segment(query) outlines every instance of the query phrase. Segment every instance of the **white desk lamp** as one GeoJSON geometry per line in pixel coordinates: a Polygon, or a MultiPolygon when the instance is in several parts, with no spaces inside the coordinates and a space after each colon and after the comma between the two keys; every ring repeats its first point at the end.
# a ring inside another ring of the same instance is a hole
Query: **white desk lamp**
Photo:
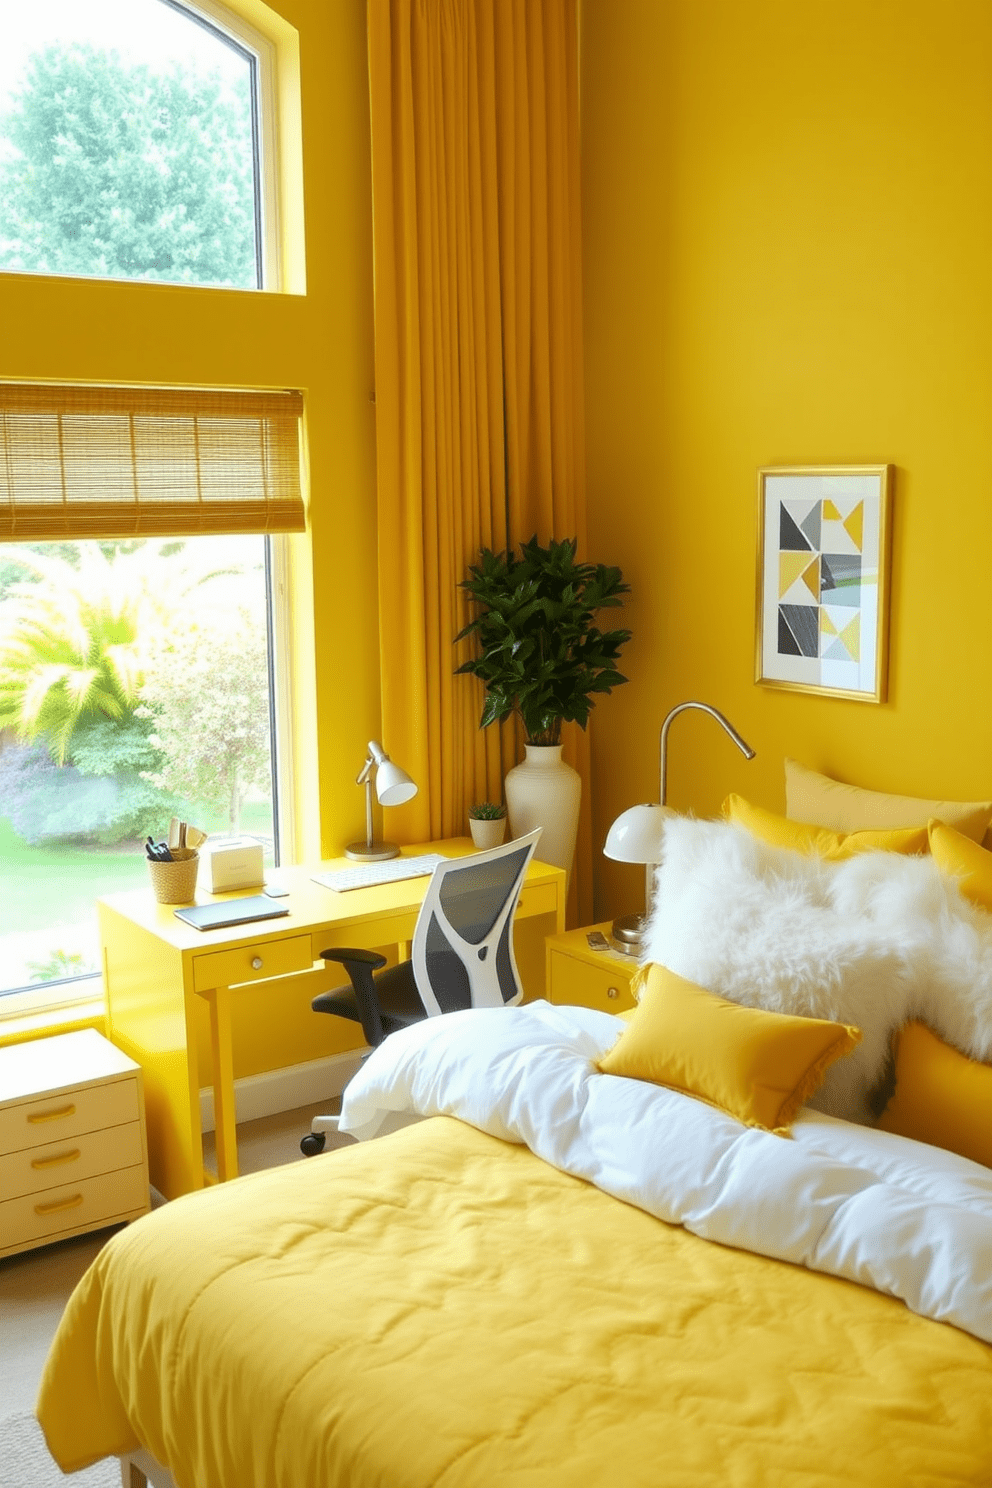
{"type": "Polygon", "coordinates": [[[621,917],[613,921],[612,936],[615,948],[633,956],[639,955],[642,932],[650,909],[654,865],[661,861],[665,819],[670,812],[667,806],[667,745],[670,726],[677,715],[688,709],[700,709],[716,719],[748,760],[755,758],[755,751],[747,744],[721,712],[708,704],[696,701],[686,701],[672,708],[663,721],[660,738],[660,802],[637,805],[623,812],[611,825],[603,851],[605,856],[617,861],[646,865],[644,914],[621,917]]]}
{"type": "Polygon", "coordinates": [[[379,803],[384,806],[402,805],[416,795],[418,788],[414,781],[398,766],[392,762],[379,743],[371,740],[368,745],[369,755],[356,782],[366,788],[366,841],[349,844],[344,851],[348,858],[363,861],[379,861],[393,858],[400,853],[397,845],[375,840],[372,792],[372,776],[375,771],[375,791],[379,803]]]}

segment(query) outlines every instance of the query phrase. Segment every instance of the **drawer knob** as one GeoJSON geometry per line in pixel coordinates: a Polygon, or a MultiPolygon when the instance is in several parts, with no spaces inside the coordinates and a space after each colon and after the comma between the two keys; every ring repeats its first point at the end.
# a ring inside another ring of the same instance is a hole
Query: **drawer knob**
{"type": "Polygon", "coordinates": [[[258,970],[263,968],[263,961],[261,957],[256,955],[252,958],[251,965],[253,969],[258,970]]]}
{"type": "Polygon", "coordinates": [[[76,1194],[68,1198],[45,1204],[38,1204],[34,1206],[35,1213],[40,1216],[77,1207],[83,1203],[83,1194],[76,1194]]]}
{"type": "Polygon", "coordinates": [[[79,1159],[81,1153],[78,1148],[68,1152],[44,1158],[36,1158],[31,1161],[31,1167],[36,1170],[42,1170],[70,1163],[79,1159]]]}
{"type": "Polygon", "coordinates": [[[28,1124],[38,1124],[67,1117],[75,1113],[76,1107],[71,1103],[53,1110],[39,1113],[28,1114],[27,1118],[28,1124]]]}
{"type": "Polygon", "coordinates": [[[607,997],[611,999],[616,999],[619,994],[617,987],[609,987],[607,990],[607,997]]]}

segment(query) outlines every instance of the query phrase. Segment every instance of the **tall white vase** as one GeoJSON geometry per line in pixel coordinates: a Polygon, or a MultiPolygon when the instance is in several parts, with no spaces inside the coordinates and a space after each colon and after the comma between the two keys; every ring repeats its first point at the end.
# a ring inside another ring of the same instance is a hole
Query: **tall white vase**
{"type": "Polygon", "coordinates": [[[581,779],[578,772],[561,759],[562,745],[543,746],[527,744],[525,760],[511,769],[505,777],[505,793],[511,837],[517,838],[540,826],[543,830],[534,855],[542,861],[563,868],[570,875],[576,842],[581,792],[581,779]]]}

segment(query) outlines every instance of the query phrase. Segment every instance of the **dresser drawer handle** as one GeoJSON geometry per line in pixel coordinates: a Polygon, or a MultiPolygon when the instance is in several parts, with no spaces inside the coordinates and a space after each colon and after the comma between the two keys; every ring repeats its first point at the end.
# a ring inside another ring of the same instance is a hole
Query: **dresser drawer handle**
{"type": "Polygon", "coordinates": [[[263,965],[263,959],[257,955],[252,958],[251,963],[252,968],[256,970],[262,969],[263,965]]]}
{"type": "Polygon", "coordinates": [[[79,1159],[81,1153],[78,1148],[69,1152],[42,1158],[33,1159],[30,1165],[33,1169],[41,1170],[67,1164],[79,1159]]]}
{"type": "Polygon", "coordinates": [[[34,1206],[34,1212],[40,1216],[77,1207],[83,1203],[83,1194],[77,1194],[69,1198],[46,1204],[38,1204],[34,1206]]]}
{"type": "Polygon", "coordinates": [[[619,994],[617,987],[609,987],[607,990],[607,997],[610,999],[616,999],[619,994]]]}
{"type": "Polygon", "coordinates": [[[67,1117],[75,1113],[76,1109],[75,1105],[71,1103],[63,1107],[47,1112],[28,1114],[27,1118],[28,1124],[38,1124],[67,1117]]]}

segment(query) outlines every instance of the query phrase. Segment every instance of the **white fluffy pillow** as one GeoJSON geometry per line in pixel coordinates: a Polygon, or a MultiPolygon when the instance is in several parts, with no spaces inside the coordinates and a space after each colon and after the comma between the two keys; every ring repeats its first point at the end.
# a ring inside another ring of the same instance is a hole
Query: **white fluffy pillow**
{"type": "Polygon", "coordinates": [[[836,864],[765,845],[735,825],[674,817],[666,824],[664,860],[657,870],[654,901],[645,938],[643,959],[660,962],[705,988],[745,1005],[857,1024],[864,1035],[858,1049],[832,1067],[811,1105],[830,1114],[870,1125],[874,1118],[870,1096],[885,1076],[892,1032],[911,1018],[922,1018],[943,1038],[977,1059],[992,1057],[992,916],[966,903],[930,859],[871,852],[836,864]]]}

